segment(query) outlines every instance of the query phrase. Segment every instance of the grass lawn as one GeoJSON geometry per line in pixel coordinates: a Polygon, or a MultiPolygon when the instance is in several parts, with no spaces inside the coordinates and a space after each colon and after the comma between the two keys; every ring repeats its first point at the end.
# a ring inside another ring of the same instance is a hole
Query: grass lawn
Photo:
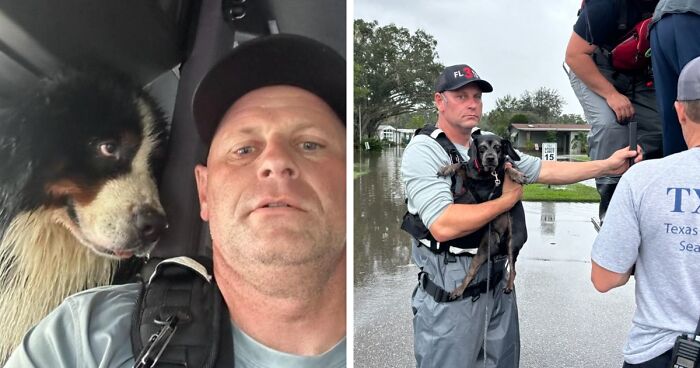
{"type": "Polygon", "coordinates": [[[524,185],[523,201],[541,201],[564,202],[600,202],[600,196],[595,188],[582,184],[577,183],[569,185],[553,185],[549,186],[545,184],[534,184],[524,185]]]}

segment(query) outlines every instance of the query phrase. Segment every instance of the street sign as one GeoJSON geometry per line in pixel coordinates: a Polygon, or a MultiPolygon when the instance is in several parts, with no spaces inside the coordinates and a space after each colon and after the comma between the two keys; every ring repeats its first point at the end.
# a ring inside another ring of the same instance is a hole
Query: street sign
{"type": "Polygon", "coordinates": [[[557,143],[542,143],[542,160],[555,161],[557,160],[557,143]]]}

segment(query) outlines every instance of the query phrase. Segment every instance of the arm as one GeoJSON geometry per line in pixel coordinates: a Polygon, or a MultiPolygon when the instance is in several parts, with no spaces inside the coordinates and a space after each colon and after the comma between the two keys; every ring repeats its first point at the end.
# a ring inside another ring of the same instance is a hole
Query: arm
{"type": "Polygon", "coordinates": [[[68,304],[63,303],[26,334],[21,343],[12,354],[6,363],[5,368],[46,367],[78,367],[79,347],[74,343],[79,340],[75,335],[75,325],[68,304]]]}
{"type": "Polygon", "coordinates": [[[618,150],[606,160],[597,160],[585,162],[573,162],[543,161],[537,182],[545,184],[569,184],[592,178],[611,175],[620,175],[626,171],[629,167],[628,158],[635,158],[635,162],[641,161],[642,157],[641,147],[637,146],[637,151],[632,151],[627,147],[618,150]]]}
{"type": "Polygon", "coordinates": [[[571,32],[573,33],[567,46],[565,60],[576,76],[590,89],[605,99],[607,103],[617,116],[618,121],[626,121],[634,114],[634,110],[630,101],[627,97],[617,91],[613,85],[603,76],[591,57],[592,53],[596,50],[597,46],[589,43],[575,32],[571,32]]]}
{"type": "Polygon", "coordinates": [[[596,290],[602,293],[604,293],[612,289],[623,285],[627,283],[631,274],[631,270],[624,273],[617,273],[606,269],[597,264],[595,261],[592,261],[591,280],[596,290]]]}
{"type": "Polygon", "coordinates": [[[642,242],[642,231],[639,224],[640,198],[641,194],[632,192],[640,186],[633,187],[630,182],[636,183],[640,182],[645,174],[640,174],[636,169],[621,178],[610,203],[605,221],[592,247],[591,254],[591,280],[596,290],[600,292],[606,292],[616,287],[625,285],[628,281],[639,254],[639,248],[642,242]]]}

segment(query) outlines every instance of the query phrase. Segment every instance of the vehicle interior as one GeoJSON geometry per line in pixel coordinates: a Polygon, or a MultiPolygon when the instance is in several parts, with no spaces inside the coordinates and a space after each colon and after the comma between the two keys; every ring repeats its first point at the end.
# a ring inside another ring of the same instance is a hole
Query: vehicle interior
{"type": "Polygon", "coordinates": [[[344,0],[157,0],[149,1],[137,0],[103,1],[87,0],[10,0],[0,3],[0,106],[14,90],[22,89],[64,68],[94,62],[104,64],[130,76],[143,86],[157,99],[170,121],[170,133],[167,162],[159,186],[162,201],[170,225],[151,256],[164,257],[179,255],[210,255],[209,231],[200,219],[193,169],[194,165],[205,160],[206,150],[199,140],[192,116],[191,104],[194,88],[211,66],[236,45],[265,34],[288,33],[304,35],[327,44],[346,57],[346,8],[344,0]]]}

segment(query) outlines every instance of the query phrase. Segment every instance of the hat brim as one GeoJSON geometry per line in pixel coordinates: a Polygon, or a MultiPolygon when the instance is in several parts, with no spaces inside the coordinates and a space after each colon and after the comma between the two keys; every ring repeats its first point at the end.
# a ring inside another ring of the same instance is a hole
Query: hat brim
{"type": "Polygon", "coordinates": [[[493,91],[493,89],[492,85],[488,82],[484,80],[478,79],[480,80],[475,80],[465,81],[462,83],[457,84],[457,85],[450,89],[449,90],[451,91],[456,90],[465,86],[466,85],[473,83],[478,85],[482,92],[488,93],[493,91]]]}
{"type": "Polygon", "coordinates": [[[210,144],[220,120],[233,103],[248,92],[267,86],[278,85],[289,85],[299,87],[315,94],[325,101],[335,112],[345,125],[346,93],[346,63],[342,56],[328,46],[319,42],[302,36],[286,34],[278,34],[258,38],[241,44],[219,62],[206,74],[194,92],[192,106],[194,118],[201,139],[206,145],[210,144]]]}

